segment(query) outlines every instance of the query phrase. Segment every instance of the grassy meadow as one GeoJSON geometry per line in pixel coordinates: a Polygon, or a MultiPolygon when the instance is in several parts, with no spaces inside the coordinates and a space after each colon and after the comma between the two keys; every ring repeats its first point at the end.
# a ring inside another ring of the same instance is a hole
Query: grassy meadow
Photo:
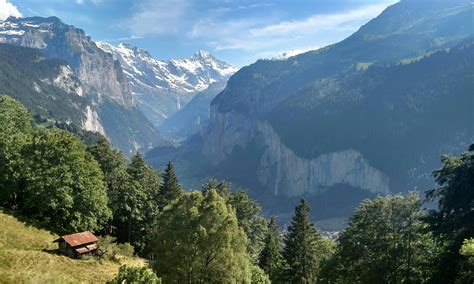
{"type": "Polygon", "coordinates": [[[120,266],[124,264],[132,266],[142,266],[146,265],[145,260],[138,258],[130,258],[122,257],[117,261],[109,261],[92,259],[78,260],[55,254],[43,251],[44,249],[51,250],[57,248],[57,244],[53,242],[58,236],[46,231],[24,223],[12,216],[0,211],[0,283],[104,283],[114,277],[117,273],[120,266]]]}

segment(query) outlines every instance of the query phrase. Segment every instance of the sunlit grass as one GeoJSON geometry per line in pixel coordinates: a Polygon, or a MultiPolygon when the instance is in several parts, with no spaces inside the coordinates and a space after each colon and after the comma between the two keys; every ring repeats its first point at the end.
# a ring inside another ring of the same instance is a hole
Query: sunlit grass
{"type": "Polygon", "coordinates": [[[143,259],[122,257],[117,261],[108,261],[92,259],[80,260],[71,259],[67,257],[41,251],[44,249],[53,249],[57,247],[52,241],[59,237],[49,232],[29,226],[13,217],[0,211],[0,283],[103,283],[113,278],[121,265],[126,264],[132,266],[142,266],[147,265],[143,259]]]}

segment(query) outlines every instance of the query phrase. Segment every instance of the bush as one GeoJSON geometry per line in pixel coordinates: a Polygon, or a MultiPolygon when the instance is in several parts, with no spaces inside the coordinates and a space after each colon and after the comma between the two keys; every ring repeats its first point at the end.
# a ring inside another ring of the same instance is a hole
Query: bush
{"type": "Polygon", "coordinates": [[[112,284],[135,283],[145,283],[156,284],[161,283],[161,279],[157,277],[155,273],[152,270],[145,267],[128,267],[124,265],[120,267],[118,275],[108,283],[112,284]]]}
{"type": "Polygon", "coordinates": [[[251,271],[252,275],[251,281],[252,283],[265,284],[269,284],[271,283],[269,277],[260,267],[256,265],[252,265],[251,271]]]}
{"type": "Polygon", "coordinates": [[[474,283],[474,238],[470,238],[472,239],[466,239],[463,244],[460,250],[460,254],[464,257],[464,260],[461,265],[461,269],[460,274],[456,282],[457,283],[474,283]]]}
{"type": "Polygon", "coordinates": [[[104,237],[100,237],[98,242],[100,251],[99,257],[108,260],[118,260],[117,256],[119,255],[127,257],[132,257],[134,254],[134,249],[132,245],[128,243],[116,244],[116,238],[109,236],[104,237]]]}

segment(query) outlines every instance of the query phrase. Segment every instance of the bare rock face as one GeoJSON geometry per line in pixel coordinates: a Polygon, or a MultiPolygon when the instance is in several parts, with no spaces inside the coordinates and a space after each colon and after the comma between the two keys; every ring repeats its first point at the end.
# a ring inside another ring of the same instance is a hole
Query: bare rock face
{"type": "MultiPolygon", "coordinates": [[[[61,65],[53,77],[38,78],[40,82],[34,82],[31,87],[34,92],[39,93],[43,91],[40,83],[51,85],[80,98],[61,97],[59,101],[64,101],[65,109],[75,109],[74,114],[70,114],[66,111],[55,111],[45,108],[53,118],[75,123],[85,129],[106,135],[113,145],[123,150],[127,154],[132,154],[138,151],[145,151],[152,147],[166,143],[156,129],[139,109],[135,102],[126,77],[119,61],[111,54],[99,48],[93,40],[82,30],[70,25],[65,24],[55,17],[45,18],[41,17],[19,18],[11,17],[4,21],[0,21],[0,42],[15,46],[16,50],[21,47],[37,49],[41,52],[35,60],[42,60],[46,59],[56,62],[52,66],[61,65]],[[56,113],[61,113],[61,117],[54,117],[56,113]]],[[[61,94],[52,94],[53,100],[61,94]]],[[[53,105],[57,108],[56,104],[48,104],[53,105]]]]}
{"type": "Polygon", "coordinates": [[[324,154],[314,159],[306,159],[298,156],[290,149],[284,145],[268,123],[263,122],[258,125],[258,133],[264,137],[265,150],[260,159],[257,175],[260,183],[266,188],[273,189],[273,193],[277,195],[298,196],[307,193],[320,193],[329,187],[344,184],[352,187],[366,190],[372,193],[389,194],[389,180],[387,176],[377,169],[371,166],[361,153],[352,149],[324,154]]]}
{"type": "Polygon", "coordinates": [[[105,136],[106,136],[106,134],[103,128],[102,124],[96,111],[92,110],[90,106],[87,106],[85,116],[85,118],[82,124],[82,127],[88,131],[97,132],[105,136]]]}
{"type": "Polygon", "coordinates": [[[379,170],[370,165],[360,152],[352,149],[324,154],[312,159],[308,159],[298,156],[289,148],[284,145],[269,123],[262,121],[255,121],[237,112],[230,112],[224,113],[218,112],[217,108],[213,107],[211,113],[211,126],[205,136],[203,153],[213,165],[217,166],[230,156],[235,147],[245,148],[257,136],[261,138],[260,142],[265,150],[261,156],[254,159],[259,159],[257,171],[257,178],[262,187],[272,191],[273,195],[298,196],[309,193],[320,193],[329,187],[342,184],[361,189],[377,194],[389,194],[389,178],[379,170]]]}
{"type": "Polygon", "coordinates": [[[121,105],[129,107],[134,105],[133,97],[129,88],[127,80],[123,73],[120,63],[115,60],[112,55],[105,52],[96,45],[84,31],[73,26],[64,24],[57,17],[41,18],[43,17],[20,18],[9,17],[6,21],[0,23],[0,42],[6,43],[39,49],[46,55],[51,58],[56,58],[64,60],[72,67],[88,93],[95,93],[108,98],[121,105]]]}
{"type": "Polygon", "coordinates": [[[235,146],[245,147],[254,136],[254,122],[244,115],[238,112],[233,112],[223,113],[219,112],[215,106],[211,106],[210,123],[208,131],[204,136],[203,155],[208,157],[213,166],[216,166],[230,156],[235,146]]]}
{"type": "Polygon", "coordinates": [[[67,93],[76,95],[82,97],[86,94],[81,83],[74,74],[73,71],[69,65],[60,65],[57,76],[51,80],[50,78],[45,78],[41,80],[45,83],[51,84],[67,93]]]}

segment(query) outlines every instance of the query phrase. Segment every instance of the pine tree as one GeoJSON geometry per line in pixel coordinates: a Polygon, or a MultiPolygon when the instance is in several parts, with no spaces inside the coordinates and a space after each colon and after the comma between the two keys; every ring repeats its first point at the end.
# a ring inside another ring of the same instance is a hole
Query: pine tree
{"type": "Polygon", "coordinates": [[[163,183],[160,189],[161,199],[161,209],[165,207],[168,204],[182,195],[184,191],[181,185],[175,172],[174,166],[171,161],[169,161],[166,169],[163,175],[163,183]]]}
{"type": "Polygon", "coordinates": [[[121,216],[117,216],[123,205],[121,198],[122,192],[128,188],[129,175],[126,170],[126,159],[121,151],[113,149],[109,142],[102,136],[95,145],[89,146],[87,150],[94,156],[94,158],[99,164],[104,175],[104,178],[107,185],[107,191],[109,199],[109,207],[112,209],[113,215],[106,229],[106,234],[114,234],[113,228],[117,225],[113,220],[119,220],[121,216]]]}
{"type": "Polygon", "coordinates": [[[159,212],[159,206],[160,202],[159,197],[160,177],[145,161],[141,155],[138,153],[132,157],[131,162],[127,169],[129,180],[122,188],[118,198],[119,202],[122,206],[117,209],[117,214],[119,223],[117,224],[118,234],[118,240],[132,243],[139,254],[145,254],[148,247],[148,230],[151,228],[154,221],[159,212]]]}
{"type": "Polygon", "coordinates": [[[279,280],[281,273],[283,269],[283,262],[281,243],[281,238],[279,233],[278,226],[274,218],[271,218],[266,235],[264,241],[264,247],[259,256],[259,265],[269,276],[271,281],[275,283],[279,280]]]}
{"type": "Polygon", "coordinates": [[[320,257],[318,254],[318,243],[321,239],[314,225],[309,219],[310,208],[305,200],[303,198],[295,210],[295,214],[288,228],[288,232],[285,238],[285,247],[283,253],[283,255],[288,265],[288,274],[289,280],[293,283],[315,283],[319,267],[320,257]]]}

